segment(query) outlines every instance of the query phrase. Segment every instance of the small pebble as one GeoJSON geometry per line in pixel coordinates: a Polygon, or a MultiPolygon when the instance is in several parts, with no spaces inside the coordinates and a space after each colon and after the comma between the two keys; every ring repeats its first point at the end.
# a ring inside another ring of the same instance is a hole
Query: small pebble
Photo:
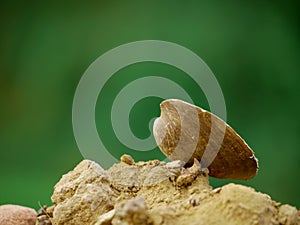
{"type": "Polygon", "coordinates": [[[4,205],[0,206],[0,224],[3,225],[35,225],[37,217],[37,214],[35,210],[27,207],[15,205],[4,205]]]}
{"type": "Polygon", "coordinates": [[[135,163],[133,159],[130,155],[125,154],[123,155],[122,155],[120,159],[122,160],[120,161],[129,165],[133,165],[135,163]]]}

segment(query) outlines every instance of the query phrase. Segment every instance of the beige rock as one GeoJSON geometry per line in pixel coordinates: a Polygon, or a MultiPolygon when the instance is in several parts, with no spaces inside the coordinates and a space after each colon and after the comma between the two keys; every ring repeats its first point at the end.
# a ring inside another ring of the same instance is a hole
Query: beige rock
{"type": "Polygon", "coordinates": [[[287,205],[283,205],[278,209],[279,204],[271,200],[271,199],[268,195],[256,192],[254,189],[240,185],[233,184],[229,184],[210,192],[210,195],[204,197],[199,194],[191,195],[187,202],[182,201],[178,202],[178,207],[174,206],[154,209],[150,215],[154,218],[155,224],[167,224],[190,225],[204,225],[208,224],[213,225],[241,225],[261,225],[265,224],[272,225],[299,225],[298,217],[296,208],[287,205]]]}
{"type": "Polygon", "coordinates": [[[109,184],[107,173],[101,166],[94,162],[89,160],[84,160],[78,164],[73,170],[62,176],[59,182],[55,185],[53,194],[51,199],[54,204],[57,204],[73,196],[77,189],[80,184],[89,184],[87,183],[96,184],[103,184],[101,183],[109,184]]]}
{"type": "Polygon", "coordinates": [[[106,213],[99,216],[96,223],[93,225],[111,225],[112,220],[115,214],[115,209],[112,210],[106,213]]]}
{"type": "Polygon", "coordinates": [[[278,216],[278,220],[280,224],[289,225],[297,225],[297,221],[298,222],[300,223],[300,215],[299,217],[297,209],[289,205],[285,205],[287,204],[280,206],[278,216]]]}
{"type": "Polygon", "coordinates": [[[0,206],[0,224],[3,225],[35,225],[37,216],[37,214],[35,210],[27,207],[15,205],[4,205],[0,206]]]}
{"type": "Polygon", "coordinates": [[[118,189],[119,191],[130,190],[134,187],[140,189],[143,187],[151,187],[156,186],[160,183],[170,179],[173,179],[181,174],[187,173],[193,176],[193,178],[200,174],[201,172],[207,175],[208,171],[205,169],[202,171],[199,163],[196,159],[196,165],[188,169],[184,169],[184,163],[178,160],[166,163],[164,162],[160,162],[157,160],[147,162],[140,162],[129,165],[130,164],[121,163],[115,164],[110,168],[108,170],[108,174],[110,178],[110,181],[114,188],[118,189]],[[190,170],[196,170],[191,172],[190,170]]]}
{"type": "Polygon", "coordinates": [[[254,191],[254,189],[240,185],[232,184],[228,184],[217,191],[213,193],[211,197],[202,202],[192,210],[185,216],[190,216],[191,220],[198,221],[198,223],[194,222],[188,225],[197,224],[225,224],[238,225],[242,224],[246,225],[265,224],[278,224],[275,218],[277,213],[276,203],[272,201],[268,195],[262,194],[254,191]]]}
{"type": "Polygon", "coordinates": [[[130,155],[126,154],[125,154],[121,156],[120,161],[129,165],[133,165],[135,163],[133,159],[130,155]]]}
{"type": "Polygon", "coordinates": [[[69,225],[75,224],[108,225],[131,225],[135,224],[168,225],[220,225],[234,225],[238,224],[249,225],[263,224],[274,225],[300,225],[297,215],[297,211],[294,207],[286,205],[281,206],[272,200],[268,195],[257,192],[253,189],[242,185],[229,184],[213,190],[209,184],[207,169],[202,169],[198,160],[194,160],[193,166],[184,169],[182,161],[162,162],[155,160],[147,162],[135,162],[125,155],[126,160],[112,166],[108,171],[104,171],[100,166],[93,162],[84,159],[75,169],[64,176],[56,186],[52,197],[54,201],[53,224],[58,225],[64,224],[69,225]]]}
{"type": "Polygon", "coordinates": [[[138,197],[128,201],[117,206],[115,214],[111,224],[114,225],[152,225],[153,223],[152,219],[149,216],[149,214],[147,210],[146,204],[143,198],[139,197],[138,197]]]}
{"type": "Polygon", "coordinates": [[[96,163],[88,160],[84,160],[72,171],[62,177],[62,179],[55,185],[54,192],[51,199],[55,205],[53,216],[53,223],[57,225],[69,225],[74,224],[78,225],[83,224],[87,225],[92,224],[97,220],[98,216],[109,211],[113,208],[112,199],[114,198],[114,194],[110,187],[110,183],[106,172],[96,163]]]}

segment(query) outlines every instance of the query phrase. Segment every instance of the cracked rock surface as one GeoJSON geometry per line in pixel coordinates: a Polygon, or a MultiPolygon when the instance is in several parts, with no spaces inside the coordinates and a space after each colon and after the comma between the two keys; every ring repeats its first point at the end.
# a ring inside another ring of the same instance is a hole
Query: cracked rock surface
{"type": "Polygon", "coordinates": [[[121,156],[121,162],[114,165],[106,171],[98,164],[89,160],[84,160],[75,167],[75,169],[64,175],[56,185],[51,199],[54,205],[53,216],[51,220],[53,224],[60,225],[82,224],[89,225],[138,225],[142,224],[149,225],[191,225],[212,224],[233,225],[237,224],[252,225],[266,224],[283,225],[300,225],[300,221],[297,208],[287,205],[281,205],[272,200],[268,195],[257,192],[253,189],[242,185],[230,184],[214,189],[209,184],[207,169],[202,169],[200,164],[196,159],[190,168],[184,168],[184,163],[179,160],[167,163],[156,160],[145,162],[136,162],[128,155],[121,156]]]}

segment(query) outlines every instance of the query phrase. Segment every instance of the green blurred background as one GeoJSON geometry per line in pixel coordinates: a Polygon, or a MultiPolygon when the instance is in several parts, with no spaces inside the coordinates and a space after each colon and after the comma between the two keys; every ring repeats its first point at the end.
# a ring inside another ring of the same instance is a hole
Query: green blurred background
{"type": "MultiPolygon", "coordinates": [[[[223,91],[227,107],[228,121],[247,141],[259,158],[260,168],[258,175],[253,180],[240,182],[251,186],[262,192],[268,193],[276,201],[292,204],[300,208],[300,146],[300,107],[299,103],[300,61],[300,33],[299,2],[263,1],[242,2],[233,0],[231,1],[194,1],[177,3],[173,1],[129,2],[103,2],[83,4],[71,1],[57,4],[48,2],[33,3],[18,1],[1,1],[0,70],[0,179],[0,204],[13,203],[39,208],[38,203],[49,205],[53,187],[62,175],[74,167],[82,158],[75,141],[72,129],[72,102],[76,87],[83,73],[96,58],[105,52],[121,44],[137,40],[154,39],[169,41],[185,46],[196,53],[210,66],[217,78],[223,91]]],[[[207,109],[207,102],[202,93],[188,76],[173,67],[156,63],[145,63],[128,66],[117,73],[109,80],[99,97],[96,114],[97,124],[102,123],[108,128],[100,134],[106,146],[117,157],[124,153],[135,154],[118,142],[112,131],[110,121],[110,107],[114,98],[126,83],[143,76],[152,75],[161,75],[174,80],[187,89],[197,104],[207,109]]],[[[159,115],[159,98],[147,98],[142,100],[132,109],[130,123],[133,132],[141,138],[149,136],[148,123],[150,118],[159,115]]],[[[163,158],[158,149],[135,156],[136,160],[145,160],[153,158],[163,158]]],[[[216,187],[232,181],[212,179],[212,185],[216,187]]]]}

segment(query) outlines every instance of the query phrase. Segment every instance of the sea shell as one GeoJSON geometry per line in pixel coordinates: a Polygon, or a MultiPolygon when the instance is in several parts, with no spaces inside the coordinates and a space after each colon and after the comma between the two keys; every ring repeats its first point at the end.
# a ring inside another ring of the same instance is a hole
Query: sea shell
{"type": "Polygon", "coordinates": [[[160,117],[155,120],[153,128],[154,137],[161,151],[171,160],[181,160],[186,162],[186,166],[192,165],[195,158],[199,160],[202,167],[209,169],[209,175],[213,177],[233,179],[250,179],[256,175],[258,168],[258,162],[252,150],[240,136],[225,122],[211,113],[196,106],[177,99],[164,100],[160,105],[161,111],[160,117]]]}

